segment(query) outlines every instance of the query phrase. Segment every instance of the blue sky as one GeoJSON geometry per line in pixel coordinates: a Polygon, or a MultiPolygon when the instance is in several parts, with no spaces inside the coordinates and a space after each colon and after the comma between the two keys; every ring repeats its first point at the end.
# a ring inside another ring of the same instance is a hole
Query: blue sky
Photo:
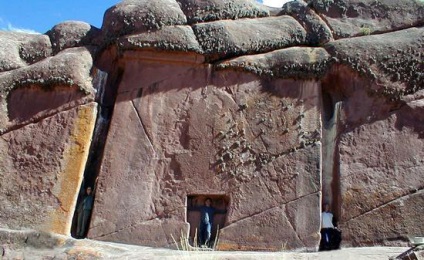
{"type": "Polygon", "coordinates": [[[101,27],[104,12],[110,7],[121,1],[119,0],[0,0],[0,30],[17,30],[21,29],[26,30],[32,30],[40,33],[44,33],[50,29],[55,25],[66,20],[76,20],[86,22],[97,27],[101,27]]]}
{"type": "MultiPolygon", "coordinates": [[[[0,30],[7,30],[44,33],[60,22],[71,20],[83,21],[100,28],[103,19],[103,15],[106,10],[121,0],[0,0],[0,30]]],[[[256,0],[267,5],[272,6],[281,7],[286,0],[256,0]]]]}

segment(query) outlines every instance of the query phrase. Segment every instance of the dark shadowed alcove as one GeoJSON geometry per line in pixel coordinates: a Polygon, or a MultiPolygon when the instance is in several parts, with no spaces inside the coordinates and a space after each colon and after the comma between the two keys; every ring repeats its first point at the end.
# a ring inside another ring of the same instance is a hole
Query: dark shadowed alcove
{"type": "MultiPolygon", "coordinates": [[[[230,200],[228,196],[222,195],[215,195],[203,194],[201,195],[187,195],[187,221],[190,225],[189,234],[189,240],[191,245],[195,245],[198,244],[198,240],[195,244],[195,237],[199,238],[199,228],[201,213],[197,210],[192,210],[198,207],[205,206],[205,199],[210,198],[212,202],[211,206],[219,211],[227,210],[230,200]]],[[[211,240],[212,245],[216,239],[217,231],[225,226],[226,219],[227,213],[216,213],[214,215],[213,222],[211,240]]]]}

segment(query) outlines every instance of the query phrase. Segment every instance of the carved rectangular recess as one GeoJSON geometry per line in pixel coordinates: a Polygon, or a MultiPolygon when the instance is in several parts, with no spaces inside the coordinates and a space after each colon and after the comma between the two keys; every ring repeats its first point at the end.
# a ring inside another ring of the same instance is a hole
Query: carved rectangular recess
{"type": "MultiPolygon", "coordinates": [[[[189,235],[189,241],[191,245],[195,245],[194,240],[196,232],[199,232],[200,216],[200,212],[195,210],[189,210],[192,208],[199,207],[205,205],[205,199],[210,198],[212,202],[211,206],[219,210],[228,210],[228,206],[230,202],[230,198],[228,196],[220,194],[193,194],[187,196],[187,208],[186,221],[190,224],[189,235]]],[[[211,241],[215,241],[217,230],[222,228],[225,226],[227,213],[218,213],[214,215],[212,230],[211,241]]]]}

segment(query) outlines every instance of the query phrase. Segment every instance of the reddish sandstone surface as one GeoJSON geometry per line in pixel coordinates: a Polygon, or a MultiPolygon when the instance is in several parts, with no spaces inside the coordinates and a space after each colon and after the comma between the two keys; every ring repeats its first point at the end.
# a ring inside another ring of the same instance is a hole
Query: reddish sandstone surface
{"type": "Polygon", "coordinates": [[[343,234],[343,246],[404,245],[408,235],[424,234],[420,219],[424,212],[423,110],[424,54],[424,3],[419,1],[317,0],[289,2],[281,8],[269,8],[253,1],[191,0],[142,1],[124,0],[106,11],[101,29],[82,22],[63,22],[42,35],[0,32],[0,65],[0,196],[4,205],[0,211],[1,227],[12,229],[30,228],[67,235],[75,230],[70,226],[81,190],[98,180],[88,237],[98,240],[153,246],[173,247],[182,233],[193,236],[199,217],[187,209],[191,202],[201,205],[204,198],[211,197],[215,206],[228,211],[216,216],[214,229],[220,228],[217,248],[223,250],[270,250],[293,249],[316,250],[319,243],[321,203],[330,203],[343,234]]]}

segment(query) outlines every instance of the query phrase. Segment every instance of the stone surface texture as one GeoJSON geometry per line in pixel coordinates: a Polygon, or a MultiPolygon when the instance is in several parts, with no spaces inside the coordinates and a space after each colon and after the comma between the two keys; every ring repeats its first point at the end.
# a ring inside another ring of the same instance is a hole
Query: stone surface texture
{"type": "Polygon", "coordinates": [[[159,0],[155,1],[145,0],[124,0],[116,5],[108,9],[105,13],[102,29],[103,33],[108,37],[113,37],[156,30],[168,25],[183,25],[187,23],[187,20],[178,3],[174,0],[159,0]]]}
{"type": "Polygon", "coordinates": [[[97,45],[100,43],[96,41],[99,36],[101,32],[99,28],[94,27],[87,23],[78,21],[68,21],[56,25],[50,30],[45,33],[49,36],[52,43],[52,47],[55,54],[65,49],[70,48],[83,46],[90,45],[97,45]]]}
{"type": "MultiPolygon", "coordinates": [[[[0,197],[3,204],[0,214],[0,227],[10,229],[34,229],[69,236],[78,195],[88,185],[97,183],[88,237],[99,240],[158,247],[174,247],[186,236],[192,243],[200,216],[190,211],[191,201],[198,205],[210,195],[214,205],[227,211],[215,219],[220,228],[215,249],[278,251],[282,249],[316,251],[319,241],[321,203],[329,203],[343,233],[343,246],[407,245],[409,235],[423,235],[424,193],[424,84],[424,1],[314,0],[290,2],[279,8],[269,8],[253,1],[201,0],[124,0],[106,10],[102,27],[98,29],[84,22],[66,22],[58,24],[45,34],[37,35],[0,31],[0,197]]],[[[108,244],[107,254],[87,247],[98,242],[77,241],[67,238],[53,239],[47,234],[1,231],[4,254],[12,258],[25,257],[24,245],[62,248],[60,258],[76,257],[82,247],[88,258],[103,258],[126,250],[108,244]],[[7,255],[15,245],[17,255],[7,255]]]]}
{"type": "Polygon", "coordinates": [[[11,65],[0,76],[0,158],[1,198],[3,205],[0,216],[2,227],[17,229],[26,229],[31,228],[60,234],[69,235],[74,211],[88,156],[97,115],[98,105],[94,100],[96,91],[93,84],[92,72],[94,68],[93,63],[92,49],[84,47],[72,48],[73,44],[65,47],[69,48],[53,56],[54,52],[48,35],[39,35],[2,32],[0,39],[3,43],[0,53],[7,53],[9,57],[1,61],[11,65]]]}
{"type": "Polygon", "coordinates": [[[404,1],[390,0],[379,1],[371,0],[337,0],[333,1],[321,0],[309,0],[309,5],[326,21],[333,32],[334,38],[338,39],[343,38],[373,34],[377,34],[384,33],[416,26],[424,26],[424,3],[419,0],[404,1]]]}
{"type": "Polygon", "coordinates": [[[326,50],[341,63],[347,65],[352,69],[365,76],[378,82],[371,91],[395,100],[399,99],[406,95],[414,93],[418,91],[424,87],[422,83],[424,79],[424,66],[422,54],[424,51],[424,28],[412,28],[390,33],[379,35],[374,35],[341,40],[332,42],[325,45],[326,50]]]}
{"type": "Polygon", "coordinates": [[[252,55],[248,55],[232,59],[219,63],[216,67],[219,69],[231,69],[247,71],[254,73],[260,76],[272,78],[275,77],[282,78],[309,79],[323,76],[327,71],[331,63],[331,56],[322,48],[311,48],[293,47],[262,54],[252,55]]]}
{"type": "MultiPolygon", "coordinates": [[[[224,227],[220,236],[224,249],[261,249],[278,250],[281,245],[279,240],[271,244],[272,234],[263,234],[263,241],[238,239],[231,233],[240,229],[239,221],[253,227],[257,225],[266,226],[268,231],[281,224],[277,216],[286,211],[279,208],[282,203],[287,207],[298,202],[312,208],[302,214],[319,222],[320,166],[319,156],[320,144],[309,136],[299,137],[295,129],[301,127],[309,133],[320,132],[319,87],[315,81],[299,82],[288,80],[279,80],[263,84],[260,79],[248,73],[221,72],[212,77],[210,68],[203,65],[192,64],[183,71],[180,65],[171,63],[156,64],[147,57],[139,56],[140,60],[129,60],[120,86],[100,172],[96,204],[89,236],[94,239],[109,240],[118,238],[125,242],[165,246],[172,244],[172,240],[168,239],[151,244],[150,237],[142,236],[148,227],[151,234],[163,234],[163,225],[174,220],[174,226],[184,228],[186,211],[185,200],[189,194],[224,194],[230,197],[231,203],[228,209],[227,220],[229,231],[224,227]],[[281,212],[258,218],[262,211],[281,212]],[[117,211],[110,208],[111,204],[127,210],[117,211]],[[304,162],[302,167],[297,166],[297,161],[304,162]],[[159,65],[161,70],[151,70],[159,65]],[[124,194],[114,191],[127,190],[124,194]],[[127,128],[122,131],[123,124],[127,128]]],[[[296,215],[285,219],[284,227],[298,233],[300,240],[290,245],[290,248],[303,247],[316,248],[318,239],[319,223],[306,228],[296,222],[296,215]]],[[[177,227],[172,235],[179,234],[177,227]]]]}
{"type": "Polygon", "coordinates": [[[14,32],[0,31],[0,45],[2,46],[0,50],[0,72],[8,71],[27,66],[52,55],[52,47],[48,36],[39,34],[29,34],[14,32]]]}
{"type": "Polygon", "coordinates": [[[2,182],[1,191],[3,204],[1,218],[1,222],[4,227],[15,228],[36,228],[41,230],[63,234],[68,234],[71,226],[72,214],[75,208],[76,198],[84,169],[95,121],[96,105],[92,103],[67,111],[62,112],[40,121],[20,128],[2,135],[0,139],[1,155],[0,170],[2,182]]]}
{"type": "Polygon", "coordinates": [[[187,18],[188,23],[191,24],[210,21],[220,20],[248,18],[264,17],[269,16],[269,9],[251,0],[235,0],[231,1],[227,0],[208,0],[204,1],[192,0],[177,0],[187,18]]]}
{"type": "Polygon", "coordinates": [[[306,44],[306,31],[295,19],[289,16],[272,17],[259,19],[227,20],[207,23],[197,24],[193,26],[194,32],[205,53],[209,55],[211,59],[220,59],[249,54],[268,52],[274,50],[295,45],[306,44]]]}
{"type": "Polygon", "coordinates": [[[118,44],[121,50],[139,50],[143,49],[150,50],[162,51],[163,50],[168,51],[172,51],[193,52],[201,54],[203,51],[198,42],[191,27],[189,26],[167,26],[155,31],[131,35],[129,36],[125,36],[120,39],[118,44]]]}
{"type": "Polygon", "coordinates": [[[19,125],[36,120],[58,111],[61,106],[64,109],[79,104],[86,103],[94,99],[94,90],[90,73],[93,63],[93,59],[88,49],[84,47],[68,49],[58,55],[47,58],[33,65],[0,74],[0,132],[4,132],[19,125]]]}
{"type": "Polygon", "coordinates": [[[307,33],[307,39],[310,45],[321,45],[334,39],[333,38],[331,30],[322,18],[305,2],[301,0],[287,2],[283,7],[282,10],[279,14],[282,15],[291,15],[306,29],[307,33]]]}
{"type": "MultiPolygon", "coordinates": [[[[313,260],[340,259],[350,259],[354,258],[360,260],[365,259],[386,260],[392,257],[397,256],[408,249],[404,247],[378,247],[356,248],[347,248],[333,251],[315,252],[255,252],[251,251],[247,252],[205,251],[200,250],[194,251],[188,251],[130,245],[121,243],[113,243],[86,239],[82,240],[78,240],[64,236],[52,234],[31,230],[21,231],[4,229],[0,229],[0,241],[2,241],[2,245],[0,249],[4,259],[27,259],[27,258],[39,260],[46,259],[80,259],[84,260],[95,259],[141,259],[145,260],[158,259],[182,259],[231,260],[246,259],[250,260],[259,259],[264,259],[268,260],[281,259],[313,260]]],[[[422,260],[422,251],[415,252],[419,260],[422,260]]]]}

